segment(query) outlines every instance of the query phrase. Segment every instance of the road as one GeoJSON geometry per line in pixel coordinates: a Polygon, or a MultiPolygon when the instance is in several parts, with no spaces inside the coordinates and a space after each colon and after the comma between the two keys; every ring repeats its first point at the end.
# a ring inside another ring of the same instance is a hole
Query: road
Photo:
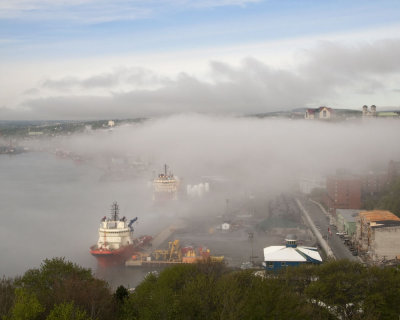
{"type": "Polygon", "coordinates": [[[318,205],[305,198],[298,197],[298,199],[308,213],[317,228],[325,239],[327,239],[327,242],[333,253],[336,259],[348,259],[354,261],[359,261],[358,256],[353,256],[347,246],[343,242],[343,241],[336,233],[336,229],[332,229],[332,226],[329,225],[329,218],[321,209],[318,205]],[[330,228],[332,235],[329,234],[328,228],[330,228]]]}

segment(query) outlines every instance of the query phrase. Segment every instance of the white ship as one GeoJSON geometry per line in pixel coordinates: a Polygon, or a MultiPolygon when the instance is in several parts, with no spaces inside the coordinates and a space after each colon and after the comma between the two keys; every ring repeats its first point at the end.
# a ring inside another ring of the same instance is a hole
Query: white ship
{"type": "Polygon", "coordinates": [[[112,203],[112,210],[110,218],[103,217],[100,224],[98,241],[96,245],[92,246],[90,251],[92,255],[96,257],[100,266],[105,267],[116,265],[121,265],[135,253],[136,253],[146,244],[153,239],[149,236],[144,236],[139,239],[133,238],[133,224],[137,219],[137,217],[133,219],[128,223],[125,217],[119,219],[119,208],[117,202],[112,203]]]}
{"type": "Polygon", "coordinates": [[[179,184],[180,186],[179,179],[171,173],[167,173],[167,165],[164,165],[164,173],[159,174],[158,177],[153,180],[153,190],[154,188],[153,196],[153,200],[158,201],[172,200],[176,200],[178,198],[179,184]]]}

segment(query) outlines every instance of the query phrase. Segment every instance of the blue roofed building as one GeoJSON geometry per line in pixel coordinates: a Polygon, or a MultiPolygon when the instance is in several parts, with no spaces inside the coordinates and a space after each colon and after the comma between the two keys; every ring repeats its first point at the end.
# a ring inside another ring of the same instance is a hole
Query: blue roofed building
{"type": "Polygon", "coordinates": [[[301,264],[307,263],[314,264],[318,264],[322,263],[322,259],[316,247],[311,247],[297,246],[297,241],[296,237],[292,235],[288,235],[285,240],[286,242],[286,246],[271,246],[264,248],[264,260],[263,264],[266,270],[276,271],[283,268],[290,266],[297,266],[301,264]]]}

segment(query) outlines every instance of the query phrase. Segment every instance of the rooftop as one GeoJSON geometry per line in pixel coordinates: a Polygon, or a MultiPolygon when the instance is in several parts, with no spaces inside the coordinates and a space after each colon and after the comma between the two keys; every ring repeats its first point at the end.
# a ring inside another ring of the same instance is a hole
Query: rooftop
{"type": "Polygon", "coordinates": [[[400,218],[393,214],[392,212],[383,210],[374,210],[372,211],[367,211],[361,212],[359,213],[360,219],[370,223],[373,222],[380,222],[388,220],[391,221],[400,221],[400,218]]]}
{"type": "Polygon", "coordinates": [[[360,210],[352,209],[336,209],[336,213],[337,215],[341,215],[346,222],[356,222],[356,218],[357,218],[360,212],[360,210]]]}
{"type": "Polygon", "coordinates": [[[316,248],[310,247],[299,247],[293,248],[295,247],[279,246],[271,246],[264,248],[264,261],[273,262],[271,261],[286,262],[302,262],[313,261],[322,262],[322,258],[316,248]]]}

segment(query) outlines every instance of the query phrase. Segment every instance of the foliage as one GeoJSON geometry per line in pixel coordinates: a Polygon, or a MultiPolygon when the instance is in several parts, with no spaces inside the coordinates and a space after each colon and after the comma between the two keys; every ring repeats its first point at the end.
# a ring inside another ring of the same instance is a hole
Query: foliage
{"type": "Polygon", "coordinates": [[[282,281],[275,279],[265,279],[255,275],[250,271],[228,272],[227,268],[218,264],[207,263],[195,265],[180,265],[164,270],[159,277],[148,276],[130,297],[125,307],[126,319],[281,319],[285,318],[296,319],[312,318],[317,319],[329,319],[330,315],[326,310],[318,306],[308,303],[305,296],[301,296],[282,285],[282,281]]]}
{"type": "Polygon", "coordinates": [[[400,178],[398,178],[393,181],[383,190],[378,194],[373,196],[369,196],[364,199],[364,208],[368,210],[377,209],[388,210],[400,217],[400,178]]]}
{"type": "Polygon", "coordinates": [[[322,265],[314,270],[315,281],[312,281],[307,287],[305,291],[306,295],[310,298],[330,306],[333,313],[342,319],[390,319],[397,318],[400,313],[400,274],[398,269],[389,268],[365,267],[358,263],[345,260],[340,261],[334,261],[322,265]]]}
{"type": "Polygon", "coordinates": [[[85,311],[80,309],[79,308],[75,306],[73,302],[68,302],[70,303],[63,303],[55,305],[46,320],[90,320],[85,311]]]}
{"type": "Polygon", "coordinates": [[[127,289],[124,286],[120,285],[117,289],[115,293],[114,292],[114,297],[115,299],[118,303],[123,304],[128,297],[129,297],[129,293],[127,289]]]}
{"type": "Polygon", "coordinates": [[[11,279],[7,279],[3,277],[0,281],[0,319],[8,314],[9,314],[10,310],[14,303],[14,281],[11,279]]]}
{"type": "Polygon", "coordinates": [[[59,304],[65,302],[74,302],[80,308],[86,311],[92,318],[105,319],[110,319],[114,309],[112,295],[107,283],[94,277],[89,269],[85,269],[62,258],[54,258],[50,260],[46,259],[42,264],[39,269],[30,269],[16,282],[17,286],[24,288],[30,293],[34,294],[39,300],[46,310],[45,315],[48,314],[55,304],[59,304]]]}
{"type": "Polygon", "coordinates": [[[392,212],[398,216],[400,216],[400,178],[398,178],[392,182],[389,186],[387,190],[382,195],[378,201],[377,206],[377,208],[382,209],[388,210],[392,212]]]}
{"type": "Polygon", "coordinates": [[[93,277],[90,271],[62,259],[44,260],[40,268],[27,271],[24,276],[12,283],[3,279],[2,292],[15,292],[15,297],[4,304],[2,320],[41,320],[70,319],[74,320],[107,319],[111,320],[154,319],[307,319],[397,319],[400,314],[400,269],[391,267],[366,267],[358,263],[346,260],[338,261],[328,261],[321,265],[306,265],[284,269],[277,273],[258,272],[256,275],[252,270],[237,271],[227,268],[224,264],[207,262],[195,264],[177,265],[166,269],[158,275],[150,273],[132,294],[121,285],[112,295],[104,282],[93,277]]]}
{"type": "Polygon", "coordinates": [[[14,320],[33,320],[38,319],[38,316],[44,311],[44,307],[40,303],[35,295],[22,288],[16,288],[15,291],[15,301],[13,307],[11,311],[11,316],[5,319],[14,320]]]}

